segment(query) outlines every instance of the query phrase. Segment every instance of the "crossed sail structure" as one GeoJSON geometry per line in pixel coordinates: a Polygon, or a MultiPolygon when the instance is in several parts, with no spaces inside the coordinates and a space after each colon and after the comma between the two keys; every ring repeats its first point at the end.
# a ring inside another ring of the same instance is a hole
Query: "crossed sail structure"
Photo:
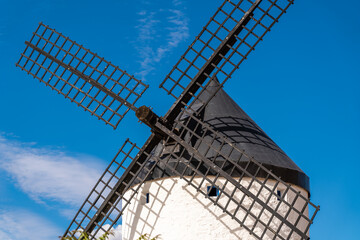
{"type": "Polygon", "coordinates": [[[137,100],[145,93],[148,86],[125,71],[52,28],[41,23],[26,46],[17,66],[115,129],[129,111],[134,111],[139,120],[151,128],[151,135],[141,148],[129,140],[124,143],[79,209],[63,236],[95,239],[99,234],[110,231],[122,223],[124,239],[135,239],[139,234],[147,232],[159,234],[169,239],[309,239],[309,229],[320,207],[310,201],[309,178],[255,123],[223,90],[224,85],[292,4],[294,0],[225,0],[159,86],[176,100],[164,116],[160,117],[147,106],[136,107],[137,100]],[[208,226],[216,226],[215,230],[208,226]]]}

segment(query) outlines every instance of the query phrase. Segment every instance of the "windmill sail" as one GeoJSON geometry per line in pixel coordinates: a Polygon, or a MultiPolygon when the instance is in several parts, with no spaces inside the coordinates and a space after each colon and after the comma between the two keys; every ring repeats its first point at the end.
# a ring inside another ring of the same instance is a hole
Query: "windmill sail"
{"type": "Polygon", "coordinates": [[[29,42],[25,42],[27,46],[16,65],[51,88],[77,104],[114,128],[116,128],[129,109],[136,110],[135,104],[148,87],[148,86],[106,60],[53,29],[40,23],[29,42]]]}
{"type": "Polygon", "coordinates": [[[225,0],[214,15],[193,42],[168,75],[160,85],[165,91],[176,99],[181,98],[181,93],[187,90],[191,82],[197,82],[201,85],[207,79],[217,77],[221,83],[225,82],[230,78],[233,73],[255,48],[273,26],[286,11],[293,2],[293,0],[242,0],[238,1],[230,0],[225,0]]]}
{"type": "Polygon", "coordinates": [[[90,239],[95,239],[101,233],[107,232],[113,229],[119,221],[126,207],[130,204],[132,199],[139,189],[144,181],[146,181],[157,163],[156,159],[146,152],[146,148],[142,150],[129,140],[126,140],[112,161],[106,169],[92,190],[75,216],[63,237],[74,237],[79,232],[86,232],[90,239]],[[133,192],[126,197],[123,194],[128,191],[133,192]]]}
{"type": "Polygon", "coordinates": [[[293,0],[242,0],[238,1],[230,0],[225,0],[217,11],[177,63],[165,79],[160,86],[170,95],[174,97],[176,101],[165,117],[168,121],[172,122],[178,115],[181,108],[187,104],[194,96],[198,90],[205,91],[211,79],[217,78],[222,85],[230,78],[234,72],[255,48],[273,26],[286,11],[293,2],[293,0]]]}

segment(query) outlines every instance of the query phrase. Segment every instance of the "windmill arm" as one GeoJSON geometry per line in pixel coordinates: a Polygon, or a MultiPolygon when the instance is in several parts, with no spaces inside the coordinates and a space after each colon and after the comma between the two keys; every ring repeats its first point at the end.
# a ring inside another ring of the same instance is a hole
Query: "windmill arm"
{"type": "Polygon", "coordinates": [[[189,102],[199,101],[199,89],[204,92],[212,79],[217,78],[222,86],[233,74],[258,44],[293,3],[293,0],[225,0],[214,15],[170,72],[160,86],[170,95],[177,99],[176,101],[164,117],[167,122],[172,123],[180,112],[182,107],[187,106],[189,102]],[[242,13],[242,17],[238,16],[242,13]]]}
{"type": "Polygon", "coordinates": [[[161,140],[153,133],[145,144],[141,150],[134,144],[127,140],[98,181],[68,227],[63,236],[73,237],[77,231],[81,231],[87,233],[92,240],[99,231],[109,231],[117,223],[123,212],[130,203],[132,198],[138,191],[142,184],[148,177],[157,165],[156,160],[152,165],[148,165],[148,161],[152,156],[151,152],[161,140]],[[136,186],[129,198],[124,198],[124,193],[136,184],[136,186]],[[108,229],[104,229],[105,224],[109,224],[108,229]],[[114,214],[117,217],[113,218],[114,214]]]}
{"type": "Polygon", "coordinates": [[[205,81],[211,74],[217,66],[221,61],[227,54],[237,41],[236,37],[243,30],[245,25],[249,22],[254,11],[258,5],[262,0],[257,0],[252,6],[245,14],[243,18],[238,22],[234,28],[216,50],[209,59],[200,70],[192,81],[186,88],[179,98],[176,101],[165,116],[166,121],[172,123],[179,114],[182,108],[187,104],[202,85],[205,81]]]}
{"type": "Polygon", "coordinates": [[[19,60],[15,65],[68,99],[113,127],[116,128],[129,110],[136,111],[135,102],[141,97],[148,87],[148,86],[111,63],[55,30],[41,23],[34,33],[30,41],[26,41],[26,47],[19,60]]]}
{"type": "Polygon", "coordinates": [[[76,75],[102,91],[106,94],[110,96],[129,108],[134,111],[138,110],[137,109],[136,107],[127,101],[108,89],[104,86],[96,81],[90,77],[86,75],[70,65],[66,64],[67,63],[62,62],[45,51],[41,49],[33,44],[27,41],[26,40],[25,44],[38,52],[47,58],[61,66],[65,69],[69,70],[71,73],[76,75]]]}
{"type": "MultiPolygon", "coordinates": [[[[101,206],[95,216],[85,228],[85,232],[90,233],[94,230],[98,223],[102,221],[117,200],[121,198],[128,189],[134,184],[136,180],[140,180],[136,177],[144,170],[144,166],[154,148],[158,145],[161,140],[156,134],[152,134],[145,144],[140,152],[127,168],[117,183],[114,188],[106,198],[101,206]]],[[[152,168],[147,170],[147,174],[149,174],[155,166],[155,164],[152,168]]],[[[145,182],[147,175],[141,180],[145,182]]]]}

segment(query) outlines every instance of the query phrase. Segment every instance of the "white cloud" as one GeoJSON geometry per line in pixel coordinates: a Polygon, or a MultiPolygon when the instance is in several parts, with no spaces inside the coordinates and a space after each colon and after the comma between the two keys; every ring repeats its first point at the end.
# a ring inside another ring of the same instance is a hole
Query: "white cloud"
{"type": "Polygon", "coordinates": [[[139,32],[137,42],[137,49],[141,59],[140,63],[141,67],[141,71],[138,74],[142,80],[146,80],[146,76],[155,69],[156,65],[163,59],[165,55],[189,37],[189,29],[188,25],[189,21],[183,10],[183,1],[179,0],[173,0],[171,3],[172,7],[168,9],[159,9],[155,11],[148,11],[144,10],[139,12],[140,19],[137,28],[139,32]],[[165,12],[167,16],[165,23],[161,22],[159,15],[164,15],[165,12]]]}
{"type": "Polygon", "coordinates": [[[19,210],[0,210],[0,240],[21,240],[25,239],[30,240],[52,240],[57,239],[60,230],[58,229],[51,223],[45,219],[33,213],[27,211],[19,210]]]}
{"type": "MultiPolygon", "coordinates": [[[[121,240],[122,238],[122,225],[118,225],[118,226],[114,228],[112,228],[111,232],[114,234],[111,236],[109,236],[109,240],[121,240]]],[[[105,232],[100,230],[96,235],[95,237],[98,238],[104,234],[104,233],[105,232]]],[[[107,229],[111,226],[107,224],[102,227],[105,229],[107,229]]]]}
{"type": "Polygon", "coordinates": [[[139,29],[139,35],[138,40],[143,41],[149,40],[153,40],[156,33],[156,28],[155,30],[156,25],[161,21],[155,19],[156,12],[152,12],[142,11],[137,14],[144,17],[140,19],[139,18],[140,25],[136,27],[139,29]]]}
{"type": "Polygon", "coordinates": [[[114,231],[114,236],[110,237],[110,239],[108,240],[121,240],[122,238],[122,225],[118,225],[114,230],[113,233],[114,231]]]}
{"type": "Polygon", "coordinates": [[[173,9],[168,10],[173,14],[168,18],[169,22],[173,24],[173,26],[168,28],[169,31],[168,44],[169,47],[177,47],[179,43],[187,39],[189,36],[188,20],[182,11],[173,9]]]}
{"type": "Polygon", "coordinates": [[[54,201],[67,204],[71,206],[78,206],[85,198],[100,175],[99,167],[94,165],[92,157],[80,156],[71,156],[60,150],[48,148],[38,148],[35,143],[23,143],[8,139],[0,135],[0,168],[4,170],[9,174],[11,178],[19,188],[37,202],[54,201]]]}

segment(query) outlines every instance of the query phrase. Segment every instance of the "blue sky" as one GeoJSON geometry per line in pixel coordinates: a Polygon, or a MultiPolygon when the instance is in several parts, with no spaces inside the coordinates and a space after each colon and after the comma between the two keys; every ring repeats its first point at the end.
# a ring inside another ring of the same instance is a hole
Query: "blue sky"
{"type": "MultiPolygon", "coordinates": [[[[124,69],[144,80],[151,87],[139,103],[152,106],[158,115],[163,115],[174,100],[157,87],[222,1],[218,0],[106,0],[100,1],[86,0],[33,0],[0,0],[0,104],[1,108],[0,127],[0,239],[10,240],[27,239],[54,239],[63,233],[72,215],[89,191],[93,183],[127,137],[140,146],[149,135],[149,130],[143,125],[138,124],[133,114],[129,114],[116,131],[109,127],[22,72],[15,65],[24,47],[24,41],[29,39],[40,21],[54,28],[124,69]],[[27,237],[30,232],[35,236],[27,237]]],[[[322,207],[311,230],[311,239],[356,239],[360,210],[359,164],[360,104],[360,32],[359,1],[352,0],[342,3],[332,0],[298,0],[289,10],[229,82],[225,86],[225,90],[310,177],[312,201],[322,207]]]]}

